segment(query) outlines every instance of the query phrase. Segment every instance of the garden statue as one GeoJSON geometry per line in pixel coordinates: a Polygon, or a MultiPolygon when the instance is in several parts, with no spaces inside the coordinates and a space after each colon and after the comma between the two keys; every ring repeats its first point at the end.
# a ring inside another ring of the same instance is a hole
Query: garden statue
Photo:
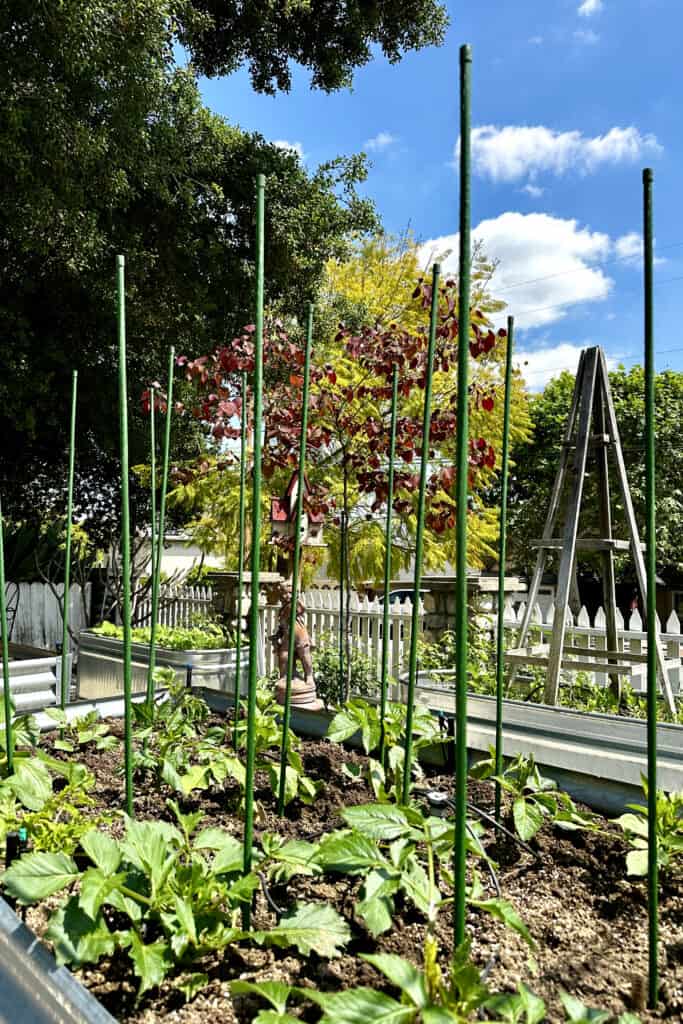
{"type": "MultiPolygon", "coordinates": [[[[320,711],[324,705],[317,697],[313,669],[310,637],[305,624],[303,603],[299,595],[297,601],[294,646],[293,672],[291,695],[291,706],[320,711]],[[297,661],[302,665],[303,678],[297,677],[295,673],[297,661]]],[[[270,638],[276,652],[280,676],[275,688],[276,698],[280,704],[284,704],[286,690],[292,592],[291,584],[281,583],[278,589],[280,606],[277,631],[270,638]]]]}

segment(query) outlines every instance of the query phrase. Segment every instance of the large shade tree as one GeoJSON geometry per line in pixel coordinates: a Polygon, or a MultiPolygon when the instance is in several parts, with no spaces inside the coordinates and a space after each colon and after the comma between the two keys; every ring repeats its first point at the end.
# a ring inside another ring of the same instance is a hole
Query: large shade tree
{"type": "MultiPolygon", "coordinates": [[[[92,481],[91,492],[115,476],[117,446],[113,256],[120,251],[127,256],[130,377],[133,393],[162,372],[168,346],[203,351],[237,332],[250,315],[253,293],[254,177],[266,173],[268,194],[268,302],[285,313],[299,308],[319,283],[326,260],[343,256],[349,236],[376,226],[372,206],[355,192],[366,171],[362,157],[340,158],[310,173],[294,155],[228,123],[202,106],[194,66],[180,67],[174,59],[181,39],[203,72],[220,74],[247,62],[257,89],[288,86],[290,60],[310,68],[314,84],[327,89],[344,86],[377,42],[392,61],[406,50],[441,40],[444,15],[438,3],[324,4],[216,4],[199,0],[51,0],[38,4],[9,0],[0,7],[0,318],[4,329],[0,357],[0,473],[4,496],[17,514],[32,514],[37,502],[22,482],[47,471],[59,476],[66,438],[71,368],[79,369],[83,400],[79,409],[79,471],[92,481]]],[[[147,423],[135,414],[131,431],[133,462],[145,458],[147,423]]],[[[188,454],[199,443],[197,432],[183,429],[175,433],[176,455],[188,454]]]]}

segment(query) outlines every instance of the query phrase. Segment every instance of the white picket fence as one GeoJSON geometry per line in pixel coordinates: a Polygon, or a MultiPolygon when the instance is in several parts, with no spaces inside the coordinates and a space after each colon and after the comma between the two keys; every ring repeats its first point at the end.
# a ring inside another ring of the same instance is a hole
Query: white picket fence
{"type": "MultiPolygon", "coordinates": [[[[170,627],[189,627],[197,616],[206,616],[211,613],[213,605],[212,591],[210,587],[173,585],[164,587],[162,583],[160,590],[159,609],[157,618],[158,624],[170,627]]],[[[152,609],[151,594],[146,600],[138,602],[135,611],[135,626],[144,626],[150,624],[152,609]]]]}
{"type": "MultiPolygon", "coordinates": [[[[10,641],[53,651],[62,641],[63,622],[62,618],[63,584],[55,585],[54,590],[50,585],[41,582],[27,583],[11,583],[6,583],[6,602],[10,641]]],[[[72,583],[69,593],[69,622],[72,634],[77,637],[80,630],[88,625],[90,620],[91,584],[86,584],[85,593],[79,585],[72,583]]],[[[70,650],[74,649],[74,643],[70,639],[70,650]]]]}
{"type": "MultiPolygon", "coordinates": [[[[351,647],[372,659],[380,668],[383,630],[383,603],[378,599],[371,600],[353,593],[349,597],[349,626],[351,647]]],[[[310,589],[303,594],[306,616],[306,625],[314,648],[329,645],[337,647],[339,634],[340,604],[339,591],[320,589],[310,589]]],[[[412,623],[413,603],[408,597],[402,602],[390,603],[389,616],[389,676],[395,679],[404,671],[408,658],[412,623]]],[[[269,674],[277,668],[275,652],[269,638],[278,630],[279,607],[267,605],[260,610],[265,672],[269,674]]],[[[421,633],[424,626],[424,608],[420,602],[419,615],[421,633]]]]}
{"type": "MultiPolygon", "coordinates": [[[[566,644],[598,651],[606,649],[605,613],[603,608],[598,609],[592,622],[586,608],[582,607],[576,618],[568,611],[566,644]]],[[[617,609],[617,633],[620,646],[623,650],[635,653],[647,652],[647,636],[643,629],[642,619],[637,609],[632,612],[626,625],[621,614],[617,609]]],[[[681,633],[681,623],[676,613],[672,611],[663,629],[658,618],[657,623],[663,645],[665,660],[680,660],[683,640],[681,633]]],[[[551,637],[555,605],[551,602],[544,612],[537,603],[532,611],[532,624],[534,628],[534,642],[548,643],[551,637]]],[[[507,600],[504,610],[504,625],[511,629],[519,630],[527,607],[523,602],[516,606],[507,600]]],[[[668,670],[669,681],[675,695],[683,690],[683,667],[671,666],[668,670]]],[[[644,665],[634,666],[634,674],[630,681],[636,691],[644,691],[646,684],[646,670],[644,665]]],[[[590,673],[597,685],[606,686],[609,678],[603,673],[590,673]]],[[[494,625],[497,617],[492,617],[494,625]]]]}

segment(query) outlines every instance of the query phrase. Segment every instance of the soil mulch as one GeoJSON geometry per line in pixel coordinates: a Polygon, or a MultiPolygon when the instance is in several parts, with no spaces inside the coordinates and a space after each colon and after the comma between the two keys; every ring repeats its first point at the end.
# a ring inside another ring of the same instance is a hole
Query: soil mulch
{"type": "MultiPolygon", "coordinates": [[[[588,1004],[617,1014],[632,1009],[642,1022],[683,1021],[683,893],[679,878],[661,879],[661,1002],[657,1014],[643,1009],[647,963],[647,895],[645,882],[626,879],[625,845],[618,832],[606,822],[610,835],[562,831],[550,825],[543,828],[532,844],[537,856],[532,856],[510,840],[497,841],[493,830],[487,828],[487,849],[496,861],[502,895],[513,904],[538,944],[534,952],[515,934],[485,913],[470,912],[468,922],[474,962],[489,968],[488,981],[494,990],[513,990],[520,980],[546,1001],[549,1021],[565,1021],[558,994],[562,987],[588,1004]]],[[[395,992],[373,968],[355,956],[360,952],[393,952],[420,964],[424,928],[420,915],[409,906],[399,906],[392,930],[375,940],[353,916],[360,879],[296,878],[287,886],[274,886],[270,894],[283,909],[301,901],[328,903],[351,921],[354,938],[341,957],[328,961],[311,954],[307,959],[290,950],[232,947],[211,961],[192,967],[209,974],[209,983],[190,1004],[168,984],[136,1001],[135,980],[125,953],[75,973],[117,1019],[135,1024],[166,1021],[170,1024],[247,1024],[265,1004],[258,1000],[230,997],[229,982],[236,979],[255,981],[274,980],[330,991],[361,984],[395,992]]],[[[343,763],[364,761],[362,756],[328,741],[302,741],[301,749],[307,774],[326,783],[312,807],[293,802],[282,820],[275,814],[275,799],[265,774],[257,774],[256,840],[263,831],[313,841],[326,832],[343,826],[341,809],[374,800],[366,784],[351,781],[342,771],[343,763]]],[[[242,823],[235,812],[239,799],[239,787],[229,785],[178,801],[184,811],[202,810],[207,815],[201,826],[218,825],[241,838],[242,823]]],[[[97,799],[110,813],[123,808],[121,750],[98,751],[88,748],[78,756],[97,776],[97,799]]],[[[141,779],[135,786],[135,814],[140,818],[173,820],[165,802],[172,792],[141,779]]],[[[470,783],[470,801],[491,813],[493,806],[493,787],[487,783],[470,783]]],[[[271,928],[275,918],[262,892],[257,893],[254,926],[271,928]]],[[[451,915],[445,910],[439,923],[443,964],[452,948],[451,915]]],[[[27,923],[41,935],[50,909],[47,903],[28,911],[27,923]]],[[[447,790],[453,785],[450,776],[430,774],[430,786],[447,790]]],[[[488,895],[494,895],[486,870],[479,870],[488,895]]],[[[303,1019],[315,1020],[315,1012],[294,1009],[303,1019]]],[[[111,732],[121,735],[121,721],[110,722],[111,732]]],[[[111,830],[123,829],[117,817],[111,830]]]]}

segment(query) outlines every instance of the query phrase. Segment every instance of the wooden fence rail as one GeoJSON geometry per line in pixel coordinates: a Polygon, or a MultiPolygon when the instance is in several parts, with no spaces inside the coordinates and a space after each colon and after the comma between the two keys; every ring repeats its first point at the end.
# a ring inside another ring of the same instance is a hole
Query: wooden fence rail
{"type": "MultiPolygon", "coordinates": [[[[592,622],[586,608],[582,607],[575,617],[568,612],[566,644],[596,651],[606,650],[605,611],[599,607],[592,622]]],[[[668,668],[669,680],[674,694],[681,693],[683,686],[683,669],[680,664],[682,646],[681,623],[676,613],[672,612],[663,627],[657,618],[666,661],[679,662],[668,668]]],[[[621,614],[617,609],[617,632],[620,649],[639,654],[647,651],[647,635],[643,628],[642,618],[637,610],[632,611],[626,625],[621,614]]],[[[532,614],[532,622],[541,643],[548,643],[553,626],[554,604],[550,603],[544,612],[537,603],[532,614]]],[[[509,600],[504,607],[504,625],[511,629],[518,629],[521,625],[526,607],[524,603],[514,606],[509,600]]],[[[634,674],[629,681],[637,692],[645,691],[646,683],[646,666],[634,666],[634,674]]],[[[603,673],[590,673],[599,686],[608,685],[608,676],[603,673]]],[[[496,617],[491,617],[491,623],[495,626],[496,617]]]]}

